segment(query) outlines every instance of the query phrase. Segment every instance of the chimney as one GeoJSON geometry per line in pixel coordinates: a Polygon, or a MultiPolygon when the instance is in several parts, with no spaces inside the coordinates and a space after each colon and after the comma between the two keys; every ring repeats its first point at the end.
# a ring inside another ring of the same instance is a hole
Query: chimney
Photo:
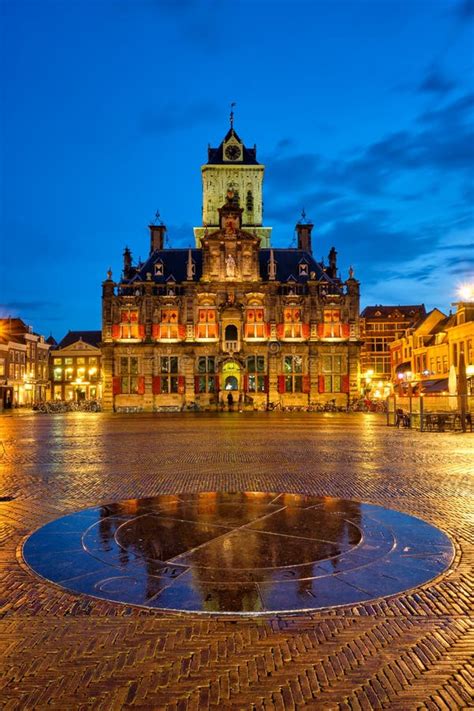
{"type": "Polygon", "coordinates": [[[299,221],[296,225],[297,239],[298,245],[298,249],[306,251],[312,254],[311,233],[314,225],[307,220],[305,211],[303,209],[301,217],[299,221]]]}
{"type": "Polygon", "coordinates": [[[150,255],[156,250],[162,250],[164,247],[164,241],[166,230],[166,226],[162,224],[156,225],[149,225],[150,233],[150,255]]]}
{"type": "Polygon", "coordinates": [[[328,255],[329,265],[328,273],[331,278],[337,278],[337,253],[334,247],[332,247],[328,255]]]}
{"type": "Polygon", "coordinates": [[[123,253],[123,273],[125,278],[129,278],[131,270],[132,262],[132,257],[130,249],[126,246],[123,253]]]}

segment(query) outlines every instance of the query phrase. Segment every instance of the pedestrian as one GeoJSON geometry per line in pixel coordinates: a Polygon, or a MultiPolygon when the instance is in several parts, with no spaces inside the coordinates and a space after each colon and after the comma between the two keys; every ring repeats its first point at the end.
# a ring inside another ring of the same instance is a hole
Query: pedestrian
{"type": "Polygon", "coordinates": [[[233,410],[233,406],[234,400],[233,396],[231,392],[229,392],[227,396],[227,400],[229,412],[233,410]]]}

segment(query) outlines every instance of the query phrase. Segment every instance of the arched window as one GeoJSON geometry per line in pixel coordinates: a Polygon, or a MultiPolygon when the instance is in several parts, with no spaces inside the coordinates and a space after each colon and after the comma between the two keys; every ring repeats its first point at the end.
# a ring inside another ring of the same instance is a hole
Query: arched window
{"type": "Polygon", "coordinates": [[[234,324],[230,324],[226,326],[225,331],[225,340],[228,341],[237,341],[238,339],[238,332],[237,328],[234,324]]]}

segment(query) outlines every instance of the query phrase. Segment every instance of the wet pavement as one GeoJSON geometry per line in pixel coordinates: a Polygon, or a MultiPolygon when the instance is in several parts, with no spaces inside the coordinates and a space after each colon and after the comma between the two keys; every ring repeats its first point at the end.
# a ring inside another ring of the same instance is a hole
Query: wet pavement
{"type": "Polygon", "coordinates": [[[194,709],[398,709],[459,709],[472,707],[473,596],[472,481],[474,470],[474,435],[387,429],[383,416],[367,413],[241,413],[121,416],[87,412],[55,415],[0,416],[0,698],[5,709],[194,709]]]}
{"type": "Polygon", "coordinates": [[[289,493],[247,492],[203,492],[123,501],[70,514],[42,527],[28,538],[23,549],[23,556],[33,571],[71,591],[119,602],[161,609],[214,613],[282,613],[357,603],[404,591],[436,577],[448,567],[454,556],[454,547],[446,535],[434,527],[414,517],[380,507],[331,497],[313,497],[289,493]]]}

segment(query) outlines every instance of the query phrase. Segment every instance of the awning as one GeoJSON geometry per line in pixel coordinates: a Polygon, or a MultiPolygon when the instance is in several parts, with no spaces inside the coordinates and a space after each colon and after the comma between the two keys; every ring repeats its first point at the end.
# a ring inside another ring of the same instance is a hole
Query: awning
{"type": "Polygon", "coordinates": [[[448,392],[448,377],[443,379],[431,380],[424,381],[420,383],[423,394],[424,393],[430,394],[435,393],[439,393],[444,391],[448,392]]]}

